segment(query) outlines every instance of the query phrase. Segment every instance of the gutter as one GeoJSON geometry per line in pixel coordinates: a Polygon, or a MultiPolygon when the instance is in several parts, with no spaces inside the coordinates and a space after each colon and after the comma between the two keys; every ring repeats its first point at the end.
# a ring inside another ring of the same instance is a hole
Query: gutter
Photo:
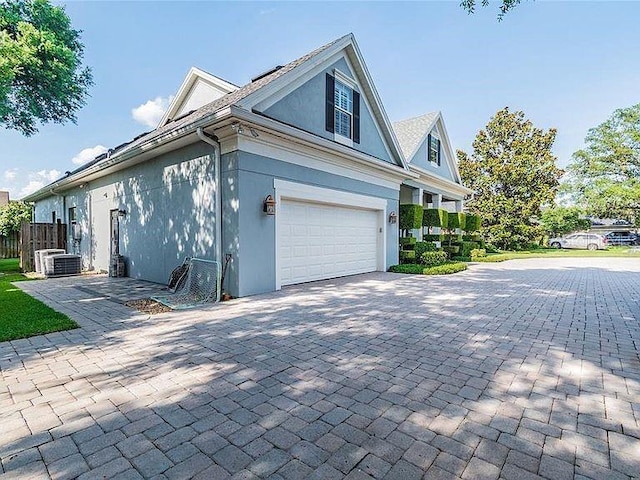
{"type": "Polygon", "coordinates": [[[120,153],[113,154],[101,161],[75,174],[57,181],[53,185],[53,187],[46,186],[39,190],[23,198],[22,200],[33,202],[45,197],[49,194],[54,192],[50,191],[52,188],[71,187],[74,183],[86,181],[86,177],[151,151],[165,144],[167,144],[196,132],[198,128],[209,126],[214,121],[219,120],[229,115],[230,111],[229,106],[227,108],[205,116],[194,122],[186,125],[175,130],[170,130],[133,147],[124,150],[120,153]]]}
{"type": "MultiPolygon", "coordinates": [[[[216,137],[206,134],[201,126],[196,129],[196,134],[199,139],[213,147],[214,161],[214,178],[216,188],[215,211],[216,234],[215,237],[215,253],[217,261],[222,265],[222,202],[221,179],[221,175],[220,171],[221,167],[220,145],[216,137]]],[[[217,295],[217,300],[219,303],[221,293],[219,288],[217,295]]]]}

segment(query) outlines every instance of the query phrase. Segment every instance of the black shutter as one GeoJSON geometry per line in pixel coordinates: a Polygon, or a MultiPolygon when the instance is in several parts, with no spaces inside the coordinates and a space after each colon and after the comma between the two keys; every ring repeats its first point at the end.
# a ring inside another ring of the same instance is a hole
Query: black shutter
{"type": "Polygon", "coordinates": [[[357,91],[353,91],[353,142],[360,144],[360,95],[357,91]]]}
{"type": "Polygon", "coordinates": [[[326,76],[326,103],[325,120],[326,130],[333,133],[335,130],[335,107],[334,103],[335,89],[335,81],[334,77],[327,73],[326,76]]]}
{"type": "Polygon", "coordinates": [[[430,162],[431,160],[431,146],[432,138],[431,134],[429,134],[427,140],[427,161],[430,162]]]}
{"type": "Polygon", "coordinates": [[[437,163],[439,167],[441,164],[441,142],[442,141],[438,140],[437,147],[437,163]]]}

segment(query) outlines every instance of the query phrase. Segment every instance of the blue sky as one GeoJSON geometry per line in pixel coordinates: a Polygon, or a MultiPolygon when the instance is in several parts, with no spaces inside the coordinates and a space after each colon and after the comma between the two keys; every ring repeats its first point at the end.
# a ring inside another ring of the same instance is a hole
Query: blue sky
{"type": "Polygon", "coordinates": [[[588,129],[604,121],[615,109],[640,103],[640,27],[640,2],[525,2],[497,23],[497,2],[470,16],[454,2],[319,2],[56,2],[65,6],[75,28],[83,30],[86,64],[93,68],[95,83],[86,107],[78,113],[78,124],[43,126],[37,135],[27,138],[9,130],[0,130],[0,190],[9,190],[12,198],[19,198],[101,152],[101,147],[113,147],[151,128],[147,125],[177,89],[192,65],[237,84],[246,84],[251,77],[278,64],[286,63],[348,32],[354,33],[390,119],[396,121],[436,110],[442,111],[454,147],[469,151],[475,135],[496,111],[506,106],[523,111],[538,127],[559,129],[554,151],[562,168],[581,145],[588,129]]]}

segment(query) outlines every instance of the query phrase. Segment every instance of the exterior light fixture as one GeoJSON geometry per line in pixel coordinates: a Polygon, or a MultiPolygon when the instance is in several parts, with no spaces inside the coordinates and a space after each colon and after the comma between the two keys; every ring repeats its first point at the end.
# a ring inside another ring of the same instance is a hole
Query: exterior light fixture
{"type": "Polygon", "coordinates": [[[276,202],[271,195],[267,195],[267,196],[264,201],[263,208],[263,212],[268,215],[275,215],[276,211],[276,202]]]}
{"type": "Polygon", "coordinates": [[[392,224],[396,224],[397,222],[397,215],[394,210],[389,215],[389,223],[392,224]]]}
{"type": "Polygon", "coordinates": [[[126,216],[127,213],[126,210],[121,209],[119,210],[118,211],[118,215],[119,217],[123,217],[126,216]]]}

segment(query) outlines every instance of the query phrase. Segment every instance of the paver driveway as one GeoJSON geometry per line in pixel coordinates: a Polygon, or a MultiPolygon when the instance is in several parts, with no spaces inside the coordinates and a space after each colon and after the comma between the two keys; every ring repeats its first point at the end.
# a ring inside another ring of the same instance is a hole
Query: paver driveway
{"type": "Polygon", "coordinates": [[[417,478],[640,478],[640,305],[640,260],[612,259],[537,259],[474,266],[467,272],[445,278],[374,274],[289,288],[279,293],[239,300],[202,310],[145,316],[81,287],[87,278],[22,283],[21,287],[75,318],[83,328],[0,345],[0,456],[5,478],[229,478],[394,478],[406,480],[417,478]]]}

